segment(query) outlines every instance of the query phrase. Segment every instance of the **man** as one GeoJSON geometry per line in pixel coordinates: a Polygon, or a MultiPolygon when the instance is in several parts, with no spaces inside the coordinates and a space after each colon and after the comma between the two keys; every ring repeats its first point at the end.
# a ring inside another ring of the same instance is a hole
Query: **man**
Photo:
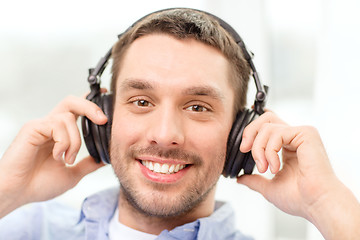
{"type": "MultiPolygon", "coordinates": [[[[96,104],[81,98],[69,97],[61,103],[45,118],[33,121],[24,126],[0,161],[0,216],[5,216],[0,224],[0,236],[13,239],[100,239],[221,239],[248,239],[233,228],[232,212],[229,206],[215,201],[216,183],[223,170],[225,160],[227,139],[236,114],[244,108],[248,78],[250,71],[238,46],[228,34],[214,19],[205,14],[190,9],[176,9],[153,14],[143,19],[123,35],[113,49],[112,89],[114,101],[110,147],[111,163],[120,183],[120,189],[113,189],[100,193],[85,200],[80,214],[58,206],[51,202],[17,210],[10,214],[15,209],[28,203],[49,200],[71,188],[85,175],[104,165],[95,163],[91,156],[73,164],[81,143],[76,121],[78,116],[85,116],[98,125],[105,124],[109,120],[96,104]]],[[[258,175],[240,176],[237,181],[261,193],[267,199],[285,212],[306,218],[318,228],[326,239],[354,239],[359,236],[360,206],[353,194],[337,179],[329,163],[326,153],[316,130],[310,127],[290,127],[274,114],[268,111],[246,127],[240,148],[242,152],[252,151],[259,172],[263,173],[269,168],[276,176],[270,180],[258,175]],[[282,148],[282,170],[278,153],[282,148]]]]}

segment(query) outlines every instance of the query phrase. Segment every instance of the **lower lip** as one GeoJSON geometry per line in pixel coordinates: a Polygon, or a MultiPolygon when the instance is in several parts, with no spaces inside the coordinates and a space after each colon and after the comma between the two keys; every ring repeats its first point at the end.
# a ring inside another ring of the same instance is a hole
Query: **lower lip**
{"type": "Polygon", "coordinates": [[[148,179],[154,182],[163,183],[174,183],[180,180],[187,172],[191,166],[191,165],[183,169],[176,173],[171,174],[167,174],[157,173],[152,171],[147,168],[139,161],[138,160],[142,174],[148,179]]]}

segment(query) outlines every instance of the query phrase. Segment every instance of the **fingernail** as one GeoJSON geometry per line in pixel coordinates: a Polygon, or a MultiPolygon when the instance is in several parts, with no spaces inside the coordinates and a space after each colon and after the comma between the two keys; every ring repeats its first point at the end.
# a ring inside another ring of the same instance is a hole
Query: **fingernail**
{"type": "Polygon", "coordinates": [[[103,119],[107,117],[105,115],[101,110],[97,110],[97,112],[96,113],[98,117],[103,119]]]}
{"type": "Polygon", "coordinates": [[[273,164],[269,163],[270,172],[273,174],[275,174],[274,166],[271,165],[273,164]]]}
{"type": "Polygon", "coordinates": [[[258,171],[261,172],[263,167],[261,161],[259,160],[254,160],[256,164],[258,171]]]}
{"type": "Polygon", "coordinates": [[[239,145],[239,149],[241,152],[246,152],[244,150],[244,146],[246,146],[244,139],[241,141],[240,147],[239,145]],[[242,150],[243,150],[244,151],[242,151],[242,150]]]}
{"type": "Polygon", "coordinates": [[[56,159],[57,160],[62,161],[63,160],[64,152],[62,152],[59,154],[58,155],[56,159]]]}
{"type": "Polygon", "coordinates": [[[69,160],[69,164],[74,164],[77,154],[78,153],[74,153],[70,158],[69,160]]]}

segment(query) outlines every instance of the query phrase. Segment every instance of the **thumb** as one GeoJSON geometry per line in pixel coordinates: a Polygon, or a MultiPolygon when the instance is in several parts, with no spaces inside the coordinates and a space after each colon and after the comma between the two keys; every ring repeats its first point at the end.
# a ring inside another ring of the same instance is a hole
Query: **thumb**
{"type": "Polygon", "coordinates": [[[81,160],[77,163],[75,165],[71,166],[71,172],[73,176],[74,177],[78,179],[78,181],[85,176],[90,173],[104,166],[105,166],[105,164],[101,162],[102,163],[96,163],[94,159],[90,156],[88,156],[81,160]]]}
{"type": "Polygon", "coordinates": [[[243,175],[237,178],[237,182],[244,185],[257,192],[258,192],[264,196],[266,196],[265,192],[268,187],[270,183],[270,180],[262,176],[255,174],[251,175],[243,175]]]}

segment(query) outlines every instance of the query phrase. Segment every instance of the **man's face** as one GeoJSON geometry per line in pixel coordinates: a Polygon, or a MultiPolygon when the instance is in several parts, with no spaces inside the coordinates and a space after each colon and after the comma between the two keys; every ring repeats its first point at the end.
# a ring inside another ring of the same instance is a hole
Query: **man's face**
{"type": "Polygon", "coordinates": [[[111,143],[111,161],[115,172],[121,183],[122,192],[126,198],[137,210],[146,215],[160,217],[175,216],[188,212],[199,204],[213,195],[216,183],[223,169],[225,159],[227,138],[233,121],[233,114],[234,94],[228,79],[229,66],[227,60],[218,50],[192,39],[178,40],[167,35],[159,34],[141,37],[133,42],[124,57],[117,81],[117,92],[113,120],[111,143]]]}

